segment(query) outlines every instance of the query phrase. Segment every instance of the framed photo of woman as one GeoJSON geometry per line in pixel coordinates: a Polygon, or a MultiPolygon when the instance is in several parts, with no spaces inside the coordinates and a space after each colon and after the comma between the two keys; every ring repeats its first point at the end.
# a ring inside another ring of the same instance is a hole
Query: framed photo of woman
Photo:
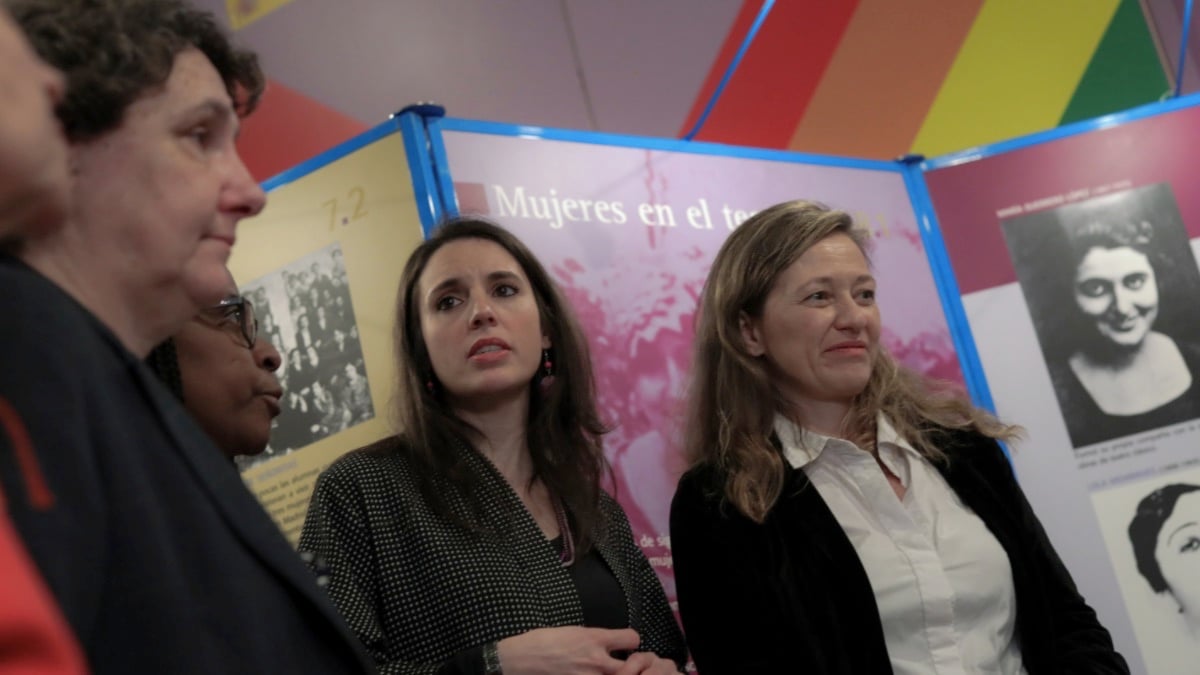
{"type": "Polygon", "coordinates": [[[1200,313],[1195,302],[1200,294],[1200,273],[1170,185],[1161,183],[1121,191],[1002,221],[1004,233],[1072,444],[1079,448],[1200,417],[1200,313]]]}
{"type": "Polygon", "coordinates": [[[1193,671],[1200,656],[1200,534],[1200,464],[1094,493],[1093,502],[1119,585],[1149,675],[1171,675],[1193,671]]]}

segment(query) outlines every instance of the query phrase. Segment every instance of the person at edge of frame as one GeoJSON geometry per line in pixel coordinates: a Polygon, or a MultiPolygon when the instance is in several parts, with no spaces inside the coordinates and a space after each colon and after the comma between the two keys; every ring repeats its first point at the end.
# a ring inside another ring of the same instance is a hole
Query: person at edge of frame
{"type": "Polygon", "coordinates": [[[241,117],[252,110],[265,80],[253,54],[232,46],[212,15],[179,0],[4,0],[40,57],[63,71],[68,85],[56,112],[68,142],[71,203],[62,226],[24,233],[0,253],[0,391],[28,433],[28,456],[0,455],[0,483],[8,499],[9,516],[96,673],[372,673],[373,666],[303,562],[208,437],[141,361],[149,351],[226,293],[226,265],[240,220],[263,209],[265,195],[247,171],[234,145],[241,117]],[[38,493],[51,500],[46,509],[29,508],[28,499],[38,493]]]}

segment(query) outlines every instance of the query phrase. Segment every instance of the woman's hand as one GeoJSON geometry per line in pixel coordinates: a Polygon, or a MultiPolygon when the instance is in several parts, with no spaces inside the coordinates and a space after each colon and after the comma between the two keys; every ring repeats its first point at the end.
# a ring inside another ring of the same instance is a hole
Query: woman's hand
{"type": "Polygon", "coordinates": [[[626,671],[621,669],[631,663],[613,657],[611,652],[635,650],[640,643],[640,636],[632,629],[615,630],[570,626],[538,629],[498,641],[497,650],[503,672],[507,675],[612,675],[619,673],[664,673],[673,671],[635,669],[626,671]]]}
{"type": "Polygon", "coordinates": [[[678,675],[679,672],[675,663],[668,659],[663,659],[650,652],[636,652],[629,657],[615,675],[678,675]]]}

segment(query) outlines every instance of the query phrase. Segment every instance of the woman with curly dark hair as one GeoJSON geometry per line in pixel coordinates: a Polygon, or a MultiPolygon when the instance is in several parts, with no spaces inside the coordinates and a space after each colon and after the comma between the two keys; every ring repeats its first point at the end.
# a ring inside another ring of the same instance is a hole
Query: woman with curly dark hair
{"type": "Polygon", "coordinates": [[[1200,374],[1200,345],[1185,344],[1156,328],[1162,301],[1163,268],[1170,264],[1156,226],[1147,220],[1130,220],[1114,214],[1078,224],[1067,231],[1070,257],[1061,271],[1069,276],[1071,300],[1063,310],[1073,326],[1074,349],[1066,356],[1063,367],[1051,369],[1072,439],[1079,445],[1135,433],[1200,416],[1200,397],[1194,381],[1200,374]]]}
{"type": "Polygon", "coordinates": [[[234,47],[211,14],[179,0],[4,0],[37,52],[65,75],[68,90],[55,109],[68,141],[70,205],[60,226],[24,231],[0,253],[0,397],[9,401],[22,440],[13,452],[0,451],[0,482],[9,514],[96,673],[358,673],[371,670],[366,655],[295,552],[219,450],[142,362],[153,347],[178,332],[203,309],[218,304],[228,291],[227,263],[239,221],[262,210],[266,196],[245,167],[235,145],[241,114],[250,111],[264,81],[253,54],[234,47]]]}
{"type": "Polygon", "coordinates": [[[203,309],[173,336],[156,347],[146,359],[146,363],[163,381],[229,460],[261,454],[268,447],[273,419],[280,414],[283,391],[275,373],[281,365],[281,356],[266,336],[261,334],[253,303],[239,292],[231,275],[226,295],[218,303],[203,309]]]}

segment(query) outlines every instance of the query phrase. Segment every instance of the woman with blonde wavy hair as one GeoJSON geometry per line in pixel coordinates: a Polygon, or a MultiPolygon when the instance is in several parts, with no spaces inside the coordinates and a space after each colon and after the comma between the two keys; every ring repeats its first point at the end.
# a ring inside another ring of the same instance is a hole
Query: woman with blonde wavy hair
{"type": "Polygon", "coordinates": [[[1064,568],[1021,492],[998,440],[1013,440],[1019,431],[896,363],[879,343],[880,315],[866,248],[868,235],[846,214],[813,202],[792,201],[763,210],[733,232],[716,257],[705,286],[697,331],[686,445],[690,469],[681,479],[671,510],[671,533],[680,610],[695,663],[704,675],[793,672],[816,673],[1126,673],[1127,666],[1064,568]]]}

